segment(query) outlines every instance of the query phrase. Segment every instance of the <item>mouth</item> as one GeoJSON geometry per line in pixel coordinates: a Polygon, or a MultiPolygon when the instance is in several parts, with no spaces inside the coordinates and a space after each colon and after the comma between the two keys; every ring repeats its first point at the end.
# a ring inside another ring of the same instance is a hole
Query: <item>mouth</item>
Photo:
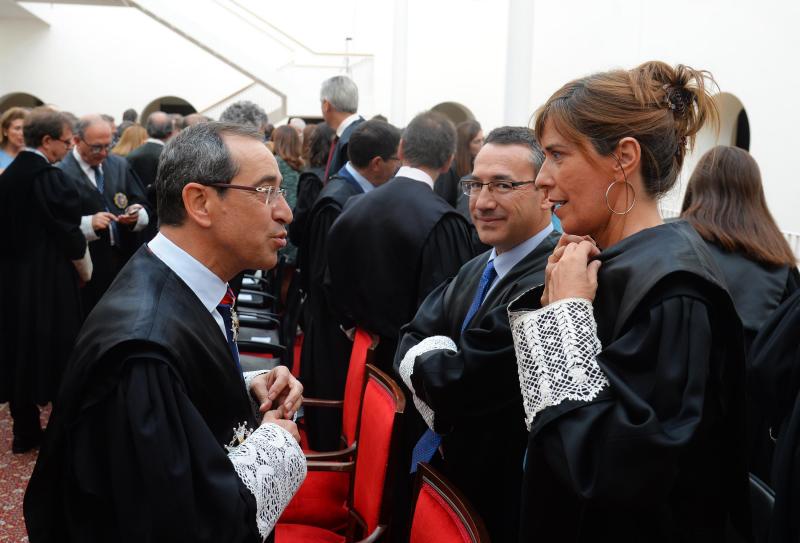
{"type": "Polygon", "coordinates": [[[271,236],[272,239],[276,241],[279,248],[285,247],[287,244],[286,234],[287,233],[283,232],[282,233],[275,235],[271,236]]]}
{"type": "Polygon", "coordinates": [[[566,200],[560,200],[548,199],[550,206],[551,211],[558,216],[558,211],[569,202],[566,200]]]}

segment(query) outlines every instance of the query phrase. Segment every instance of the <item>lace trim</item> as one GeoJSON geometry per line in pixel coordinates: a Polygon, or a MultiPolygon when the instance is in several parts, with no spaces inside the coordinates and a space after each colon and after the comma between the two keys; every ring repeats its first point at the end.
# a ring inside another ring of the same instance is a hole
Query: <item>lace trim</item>
{"type": "Polygon", "coordinates": [[[255,498],[257,507],[256,522],[260,534],[264,539],[271,532],[286,506],[295,494],[305,478],[307,469],[305,457],[299,445],[291,434],[276,424],[266,423],[258,428],[238,446],[230,449],[228,455],[238,476],[255,498]]]}
{"type": "Polygon", "coordinates": [[[590,401],[610,383],[595,359],[603,347],[597,335],[597,328],[590,301],[582,298],[571,298],[558,301],[536,311],[508,312],[517,359],[519,380],[524,402],[528,431],[537,414],[548,407],[558,405],[566,400],[590,401]]]}
{"type": "Polygon", "coordinates": [[[433,430],[434,424],[434,412],[427,404],[417,397],[410,378],[413,374],[415,361],[417,357],[429,351],[445,349],[453,351],[457,351],[457,347],[453,340],[446,336],[433,336],[424,339],[419,343],[408,350],[399,367],[399,373],[402,380],[413,394],[413,401],[418,411],[430,429],[433,430]]]}
{"type": "Polygon", "coordinates": [[[257,421],[261,422],[261,416],[259,416],[259,412],[260,404],[256,402],[256,401],[250,393],[250,386],[253,379],[258,376],[265,373],[269,373],[269,370],[254,370],[256,371],[244,372],[242,373],[247,393],[249,400],[257,421]]]}

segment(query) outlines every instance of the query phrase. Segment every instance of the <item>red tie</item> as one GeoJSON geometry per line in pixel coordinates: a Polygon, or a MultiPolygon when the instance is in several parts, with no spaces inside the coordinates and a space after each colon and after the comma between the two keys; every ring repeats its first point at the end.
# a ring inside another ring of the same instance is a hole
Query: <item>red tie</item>
{"type": "Polygon", "coordinates": [[[333,155],[339,139],[337,134],[332,141],[327,161],[326,166],[323,182],[327,182],[329,175],[329,171],[332,160],[333,155]]]}
{"type": "Polygon", "coordinates": [[[232,307],[235,301],[234,293],[229,286],[225,295],[221,301],[219,305],[226,305],[232,307]]]}

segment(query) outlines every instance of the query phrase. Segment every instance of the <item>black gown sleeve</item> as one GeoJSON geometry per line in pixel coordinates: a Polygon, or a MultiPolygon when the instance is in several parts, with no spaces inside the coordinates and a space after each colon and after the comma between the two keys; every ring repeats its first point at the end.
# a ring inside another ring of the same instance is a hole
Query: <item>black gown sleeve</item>
{"type": "Polygon", "coordinates": [[[97,536],[99,512],[104,509],[120,533],[104,534],[107,538],[88,537],[75,540],[261,542],[256,525],[256,501],[238,477],[223,448],[219,445],[187,395],[182,385],[164,362],[144,358],[131,358],[126,361],[118,386],[108,398],[76,427],[73,453],[75,478],[83,496],[98,496],[98,504],[75,502],[76,512],[87,521],[78,531],[91,531],[97,536]],[[106,438],[98,444],[95,434],[100,427],[106,431],[106,438]],[[81,506],[92,506],[96,511],[86,510],[81,506]]]}
{"type": "Polygon", "coordinates": [[[459,215],[452,213],[443,216],[431,232],[423,247],[421,258],[420,275],[418,284],[416,306],[420,306],[430,292],[447,279],[455,276],[463,264],[470,260],[475,255],[468,223],[459,215]]]}
{"type": "Polygon", "coordinates": [[[73,183],[66,179],[64,175],[49,169],[32,180],[35,201],[39,208],[45,229],[53,236],[65,256],[71,260],[76,260],[82,258],[86,249],[86,241],[80,229],[81,214],[80,197],[73,183]]]}

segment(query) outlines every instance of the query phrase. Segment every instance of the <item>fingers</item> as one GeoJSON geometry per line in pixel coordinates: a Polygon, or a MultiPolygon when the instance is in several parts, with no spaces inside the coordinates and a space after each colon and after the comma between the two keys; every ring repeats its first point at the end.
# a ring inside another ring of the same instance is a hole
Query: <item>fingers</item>
{"type": "MultiPolygon", "coordinates": [[[[281,403],[280,407],[286,411],[286,418],[291,418],[302,404],[302,395],[304,388],[301,382],[295,378],[285,366],[278,366],[270,372],[270,383],[267,396],[271,403],[278,399],[281,403]]],[[[262,403],[262,412],[265,410],[262,403]]]]}
{"type": "Polygon", "coordinates": [[[598,282],[597,281],[598,271],[601,266],[601,262],[598,260],[594,260],[589,263],[587,270],[587,278],[591,286],[596,290],[598,282]]]}
{"type": "Polygon", "coordinates": [[[281,427],[290,433],[295,440],[299,443],[301,439],[300,436],[299,431],[296,424],[290,420],[287,420],[283,417],[284,413],[280,407],[279,409],[270,411],[265,414],[262,420],[262,423],[271,423],[281,427]]]}

